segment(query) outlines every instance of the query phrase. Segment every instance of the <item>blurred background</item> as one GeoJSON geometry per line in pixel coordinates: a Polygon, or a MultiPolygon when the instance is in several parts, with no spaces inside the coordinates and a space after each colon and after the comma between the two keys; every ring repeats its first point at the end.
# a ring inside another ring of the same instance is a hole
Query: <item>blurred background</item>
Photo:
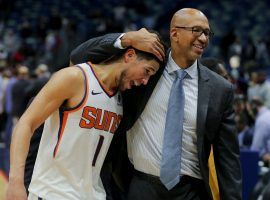
{"type": "Polygon", "coordinates": [[[0,200],[4,199],[3,194],[6,186],[9,167],[9,148],[12,128],[25,109],[29,99],[35,95],[46,82],[52,73],[69,65],[69,54],[76,46],[90,38],[113,32],[126,32],[144,27],[158,31],[168,43],[170,20],[174,12],[184,7],[191,7],[199,9],[204,12],[210,21],[212,31],[215,33],[203,57],[210,57],[220,59],[227,71],[227,77],[233,84],[235,88],[235,98],[234,107],[236,114],[235,118],[241,151],[241,159],[243,171],[243,199],[255,199],[262,198],[270,188],[270,177],[269,173],[270,153],[270,85],[269,81],[270,63],[270,1],[264,0],[258,1],[248,0],[218,1],[202,0],[146,0],[142,1],[136,0],[129,1],[125,0],[68,0],[64,1],[56,0],[0,0],[0,200]]]}

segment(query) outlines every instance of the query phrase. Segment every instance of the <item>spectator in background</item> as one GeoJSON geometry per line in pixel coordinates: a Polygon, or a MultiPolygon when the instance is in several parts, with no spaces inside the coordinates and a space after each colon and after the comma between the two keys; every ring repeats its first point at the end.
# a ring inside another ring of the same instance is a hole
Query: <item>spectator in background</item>
{"type": "Polygon", "coordinates": [[[202,60],[201,58],[201,63],[207,67],[211,70],[222,76],[224,78],[228,80],[229,81],[231,81],[230,76],[227,71],[225,67],[225,65],[224,61],[216,58],[203,58],[202,60]]]}
{"type": "Polygon", "coordinates": [[[250,102],[253,98],[257,98],[261,100],[264,106],[265,106],[270,109],[270,83],[266,80],[267,78],[267,74],[265,71],[261,70],[259,71],[255,71],[251,73],[251,81],[252,81],[250,86],[248,89],[248,99],[250,102]]]}
{"type": "Polygon", "coordinates": [[[256,118],[255,120],[254,135],[251,147],[251,150],[255,150],[259,152],[259,156],[260,156],[262,160],[268,163],[270,162],[270,125],[269,121],[270,117],[270,110],[264,106],[263,102],[259,99],[253,98],[250,103],[250,107],[251,111],[256,118]]]}
{"type": "Polygon", "coordinates": [[[5,75],[7,76],[6,80],[6,84],[4,98],[4,108],[6,115],[5,127],[3,139],[4,139],[4,143],[6,148],[6,151],[4,151],[4,155],[6,159],[3,160],[4,170],[6,172],[8,172],[9,168],[9,151],[8,149],[10,145],[11,137],[13,126],[12,107],[13,109],[12,96],[12,89],[14,85],[17,81],[17,71],[15,70],[8,69],[5,71],[5,75]]]}
{"type": "Polygon", "coordinates": [[[13,123],[16,124],[16,123],[21,116],[25,110],[28,102],[27,101],[25,94],[25,89],[29,84],[29,71],[28,67],[24,66],[19,66],[18,69],[18,74],[16,83],[13,86],[11,90],[11,94],[12,110],[13,123]]]}
{"type": "Polygon", "coordinates": [[[5,138],[4,137],[5,129],[6,121],[7,115],[6,117],[5,102],[6,90],[8,82],[10,77],[9,77],[11,73],[10,72],[7,68],[1,68],[0,66],[0,114],[0,133],[2,130],[2,135],[0,135],[1,139],[5,138]]]}
{"type": "Polygon", "coordinates": [[[255,44],[256,48],[256,59],[259,63],[260,65],[265,66],[263,65],[268,65],[270,60],[269,61],[269,56],[265,40],[263,39],[265,38],[258,38],[255,44]]]}
{"type": "Polygon", "coordinates": [[[13,108],[12,95],[12,89],[14,85],[17,81],[17,71],[13,70],[15,71],[10,72],[10,77],[7,83],[4,102],[4,108],[7,115],[7,118],[5,128],[5,133],[4,140],[7,148],[10,144],[12,130],[13,126],[13,121],[12,112],[13,108]]]}
{"type": "Polygon", "coordinates": [[[2,71],[3,69],[2,70],[0,66],[0,143],[2,140],[2,131],[4,127],[4,105],[3,101],[4,97],[4,80],[2,71]]]}
{"type": "Polygon", "coordinates": [[[6,48],[5,46],[1,41],[0,39],[0,69],[3,70],[7,64],[8,53],[6,48]]]}
{"type": "Polygon", "coordinates": [[[254,43],[251,37],[250,36],[246,39],[248,40],[244,43],[242,50],[241,59],[241,65],[243,65],[243,66],[247,63],[253,62],[255,61],[256,53],[256,48],[254,43]]]}
{"type": "MultiPolygon", "coordinates": [[[[4,76],[4,72],[6,67],[7,61],[6,63],[8,54],[7,52],[4,45],[2,43],[0,39],[0,142],[2,142],[4,129],[5,127],[6,117],[4,107],[4,99],[6,84],[6,79],[4,76]]],[[[1,36],[1,32],[0,34],[1,36]]]]}
{"type": "Polygon", "coordinates": [[[242,113],[235,116],[236,126],[238,134],[238,136],[239,144],[240,148],[245,149],[249,149],[252,143],[253,136],[254,132],[254,126],[249,127],[248,122],[247,116],[243,113],[242,113]]]}
{"type": "Polygon", "coordinates": [[[7,29],[6,29],[5,33],[4,31],[3,41],[6,49],[9,55],[11,55],[18,50],[21,44],[21,38],[19,37],[18,36],[16,32],[11,28],[7,29]]]}
{"type": "Polygon", "coordinates": [[[240,148],[250,148],[252,142],[254,130],[254,119],[252,115],[250,113],[247,107],[248,102],[246,101],[245,96],[237,94],[239,95],[235,95],[234,102],[235,118],[238,135],[239,144],[240,148]]]}
{"type": "Polygon", "coordinates": [[[236,56],[241,57],[242,51],[242,47],[241,40],[239,36],[236,36],[234,41],[229,47],[229,58],[233,57],[231,56],[236,56]]]}
{"type": "Polygon", "coordinates": [[[48,66],[44,64],[39,64],[35,70],[36,79],[29,84],[25,89],[25,94],[27,101],[28,102],[29,102],[31,98],[37,95],[37,94],[44,85],[46,84],[50,77],[50,72],[48,70],[48,66]]]}

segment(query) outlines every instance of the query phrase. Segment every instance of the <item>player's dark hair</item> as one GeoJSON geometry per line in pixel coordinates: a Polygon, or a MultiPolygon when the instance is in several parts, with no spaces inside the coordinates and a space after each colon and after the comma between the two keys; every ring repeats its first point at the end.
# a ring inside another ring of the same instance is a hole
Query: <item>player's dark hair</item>
{"type": "Polygon", "coordinates": [[[161,62],[154,54],[147,52],[143,51],[133,48],[135,51],[135,52],[139,59],[144,59],[148,61],[153,60],[157,61],[160,65],[164,62],[161,62]]]}

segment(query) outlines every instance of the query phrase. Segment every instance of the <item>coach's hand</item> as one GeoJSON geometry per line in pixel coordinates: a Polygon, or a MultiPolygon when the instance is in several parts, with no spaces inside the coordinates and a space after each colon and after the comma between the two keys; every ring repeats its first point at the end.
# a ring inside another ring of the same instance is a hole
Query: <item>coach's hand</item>
{"type": "Polygon", "coordinates": [[[137,49],[151,53],[155,55],[162,61],[164,60],[165,54],[163,45],[161,44],[158,37],[155,33],[151,33],[144,28],[139,29],[141,30],[136,31],[132,31],[125,33],[121,39],[121,44],[124,48],[125,47],[131,46],[137,49]]]}
{"type": "Polygon", "coordinates": [[[25,187],[23,182],[22,181],[18,182],[19,181],[14,181],[10,180],[8,184],[7,192],[6,196],[6,200],[27,200],[27,195],[25,187]]]}

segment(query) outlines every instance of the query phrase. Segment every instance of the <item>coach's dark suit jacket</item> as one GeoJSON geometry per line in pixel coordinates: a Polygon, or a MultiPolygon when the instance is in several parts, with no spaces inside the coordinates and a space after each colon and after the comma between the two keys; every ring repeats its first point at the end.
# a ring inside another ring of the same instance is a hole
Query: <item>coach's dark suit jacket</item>
{"type": "MultiPolygon", "coordinates": [[[[213,146],[215,163],[219,186],[221,199],[232,200],[241,199],[242,184],[241,179],[241,172],[239,160],[239,148],[235,130],[233,108],[232,109],[233,95],[232,85],[220,76],[199,64],[198,69],[199,74],[198,93],[197,124],[197,143],[199,163],[201,174],[205,183],[206,189],[210,195],[208,161],[211,143],[213,146]]],[[[110,156],[113,160],[113,175],[118,185],[123,188],[127,188],[131,169],[127,156],[125,134],[126,130],[130,129],[143,111],[147,102],[163,71],[165,66],[162,66],[156,74],[151,77],[147,85],[134,88],[123,93],[123,110],[124,108],[123,118],[115,135],[109,153],[113,152],[110,156]]],[[[76,48],[71,54],[71,60],[74,64],[90,60],[95,64],[107,58],[113,54],[119,53],[120,50],[113,47],[114,42],[119,36],[119,34],[110,34],[89,40],[76,48]]]]}

